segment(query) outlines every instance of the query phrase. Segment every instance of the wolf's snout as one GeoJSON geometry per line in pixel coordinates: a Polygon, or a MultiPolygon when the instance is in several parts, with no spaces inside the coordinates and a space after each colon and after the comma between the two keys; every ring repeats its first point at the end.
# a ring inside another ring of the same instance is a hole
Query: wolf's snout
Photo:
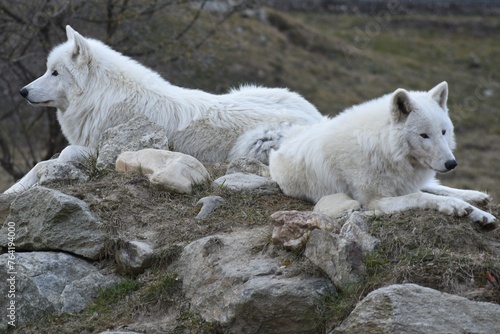
{"type": "Polygon", "coordinates": [[[27,89],[24,87],[20,89],[19,92],[20,93],[22,97],[27,98],[27,97],[29,93],[28,89],[27,89]]]}
{"type": "Polygon", "coordinates": [[[452,170],[458,165],[456,160],[452,159],[454,160],[449,160],[445,162],[445,167],[448,171],[452,170]]]}

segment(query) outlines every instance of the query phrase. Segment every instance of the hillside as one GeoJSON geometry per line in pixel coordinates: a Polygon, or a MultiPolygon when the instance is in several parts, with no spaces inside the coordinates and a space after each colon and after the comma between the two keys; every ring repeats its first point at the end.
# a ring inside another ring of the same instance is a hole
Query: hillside
{"type": "MultiPolygon", "coordinates": [[[[220,93],[241,83],[286,87],[299,92],[326,114],[333,116],[345,108],[403,87],[412,90],[427,90],[443,80],[450,85],[450,113],[455,125],[458,147],[455,153],[460,166],[453,173],[440,178],[446,185],[486,191],[495,199],[484,207],[498,217],[500,213],[499,199],[500,159],[500,83],[495,81],[500,69],[500,47],[495,38],[500,32],[500,23],[496,17],[480,16],[433,16],[402,12],[397,15],[285,12],[265,8],[265,19],[258,15],[232,16],[210,42],[200,47],[194,55],[182,57],[174,62],[167,61],[168,55],[140,56],[139,60],[155,69],[175,84],[220,93]]],[[[110,169],[98,170],[90,160],[85,167],[91,176],[89,182],[62,182],[51,184],[52,188],[84,201],[98,217],[109,238],[104,259],[93,262],[94,267],[110,272],[119,271],[113,257],[125,240],[135,238],[153,241],[155,252],[153,265],[142,274],[121,274],[125,279],[116,286],[102,291],[94,302],[81,312],[45,315],[8,333],[38,334],[43,333],[100,333],[110,328],[155,333],[228,333],[222,325],[206,321],[190,308],[190,300],[182,293],[181,283],[168,267],[179,258],[180,249],[194,241],[207,236],[262,228],[265,232],[253,252],[279,259],[291,277],[302,276],[312,279],[324,279],[327,275],[305,258],[303,252],[287,252],[282,247],[270,245],[271,213],[284,210],[312,211],[313,204],[279,195],[263,195],[233,192],[221,187],[215,190],[210,183],[199,185],[191,195],[172,194],[152,187],[144,176],[137,174],[119,174],[110,169]],[[194,219],[199,209],[196,204],[199,199],[209,195],[219,195],[227,200],[211,216],[202,221],[194,219]]],[[[413,283],[480,301],[500,304],[500,290],[490,277],[500,279],[500,230],[487,231],[463,218],[455,218],[429,211],[412,211],[400,214],[371,217],[368,222],[370,233],[380,240],[380,248],[362,259],[367,275],[365,279],[335,294],[320,296],[316,313],[311,315],[317,333],[328,333],[348,316],[357,302],[375,289],[395,283],[413,283]]],[[[226,165],[206,165],[213,180],[225,173],[226,165]]],[[[172,21],[155,19],[152,39],[161,37],[161,23],[172,21]]]]}

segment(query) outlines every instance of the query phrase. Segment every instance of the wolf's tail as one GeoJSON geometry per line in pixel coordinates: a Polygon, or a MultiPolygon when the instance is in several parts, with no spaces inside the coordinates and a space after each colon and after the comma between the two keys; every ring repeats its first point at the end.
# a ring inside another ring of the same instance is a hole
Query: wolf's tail
{"type": "Polygon", "coordinates": [[[258,160],[265,164],[269,164],[269,156],[272,150],[277,150],[293,125],[285,121],[277,124],[263,124],[242,134],[237,140],[228,157],[229,161],[242,156],[250,157],[258,160]]]}

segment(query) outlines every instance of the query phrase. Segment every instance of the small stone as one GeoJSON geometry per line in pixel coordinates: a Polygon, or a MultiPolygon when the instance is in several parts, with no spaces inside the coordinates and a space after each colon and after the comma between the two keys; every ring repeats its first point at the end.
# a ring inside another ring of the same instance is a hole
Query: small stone
{"type": "Polygon", "coordinates": [[[134,274],[140,274],[142,273],[151,266],[154,252],[152,247],[146,243],[139,241],[127,241],[117,252],[115,258],[116,261],[121,270],[127,273],[134,274]]]}
{"type": "Polygon", "coordinates": [[[208,196],[200,199],[196,204],[198,206],[202,206],[198,214],[195,218],[196,219],[203,219],[212,214],[217,207],[225,201],[221,196],[208,196]]]}
{"type": "Polygon", "coordinates": [[[348,238],[353,240],[357,242],[361,247],[364,253],[370,253],[374,251],[380,244],[380,240],[374,237],[368,233],[368,227],[366,221],[366,217],[364,213],[355,211],[350,214],[347,220],[343,226],[340,232],[340,236],[344,238],[348,238]]]}
{"type": "Polygon", "coordinates": [[[235,191],[247,191],[257,193],[263,195],[279,194],[281,192],[276,182],[264,177],[253,174],[239,173],[235,173],[231,174],[225,175],[217,179],[213,183],[213,188],[219,188],[223,187],[235,191]]]}

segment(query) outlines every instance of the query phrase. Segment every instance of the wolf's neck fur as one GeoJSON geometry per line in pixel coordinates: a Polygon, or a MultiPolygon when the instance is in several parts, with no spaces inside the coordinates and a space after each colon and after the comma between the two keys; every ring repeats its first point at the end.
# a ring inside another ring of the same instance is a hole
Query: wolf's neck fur
{"type": "MultiPolygon", "coordinates": [[[[64,126],[66,136],[71,144],[96,147],[101,135],[106,129],[101,126],[106,123],[107,128],[127,122],[134,114],[144,114],[152,121],[166,128],[170,135],[184,128],[194,119],[200,116],[214,104],[213,95],[199,90],[195,90],[178,87],[171,84],[162,78],[155,72],[133,60],[107,47],[100,46],[96,51],[89,66],[89,76],[99,78],[98,83],[90,79],[80,87],[82,92],[77,92],[66,110],[58,110],[58,119],[64,126]],[[109,64],[101,59],[114,59],[113,63],[109,64]],[[146,110],[157,110],[146,114],[146,110]]],[[[92,43],[101,43],[97,41],[88,41],[92,43]]]]}

